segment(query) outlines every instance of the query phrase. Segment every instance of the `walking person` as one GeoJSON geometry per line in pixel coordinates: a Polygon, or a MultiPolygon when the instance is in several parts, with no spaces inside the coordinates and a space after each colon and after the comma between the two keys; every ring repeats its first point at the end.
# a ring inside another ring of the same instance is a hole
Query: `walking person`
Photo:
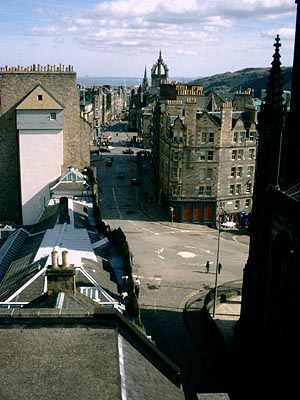
{"type": "Polygon", "coordinates": [[[137,298],[139,298],[140,286],[140,281],[137,276],[134,283],[134,291],[137,298]]]}
{"type": "Polygon", "coordinates": [[[206,273],[209,273],[210,268],[210,264],[209,261],[207,261],[206,266],[206,273]]]}
{"type": "Polygon", "coordinates": [[[219,275],[222,269],[222,265],[220,262],[218,265],[218,271],[219,275]]]}
{"type": "Polygon", "coordinates": [[[134,265],[134,256],[132,251],[130,251],[130,257],[131,265],[134,265]]]}

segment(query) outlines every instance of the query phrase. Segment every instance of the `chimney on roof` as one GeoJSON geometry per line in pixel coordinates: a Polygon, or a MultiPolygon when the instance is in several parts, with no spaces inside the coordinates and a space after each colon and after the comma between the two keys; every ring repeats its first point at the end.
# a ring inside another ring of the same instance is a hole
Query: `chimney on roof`
{"type": "Polygon", "coordinates": [[[75,275],[75,269],[74,265],[69,263],[69,251],[62,251],[62,263],[60,266],[58,263],[58,252],[54,250],[51,252],[52,258],[52,265],[49,266],[46,273],[47,278],[48,292],[49,295],[62,291],[71,291],[74,293],[76,292],[75,275]]]}
{"type": "Polygon", "coordinates": [[[62,197],[60,198],[59,209],[59,224],[67,223],[68,225],[70,222],[70,217],[68,211],[68,198],[66,197],[62,197]]]}

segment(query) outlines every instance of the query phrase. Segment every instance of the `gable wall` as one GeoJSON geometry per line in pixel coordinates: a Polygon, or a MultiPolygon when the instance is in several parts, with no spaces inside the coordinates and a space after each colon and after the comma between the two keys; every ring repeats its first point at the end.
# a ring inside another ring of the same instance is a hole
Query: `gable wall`
{"type": "Polygon", "coordinates": [[[29,72],[0,72],[0,167],[1,171],[5,171],[0,182],[0,220],[5,220],[21,222],[20,199],[20,176],[19,171],[18,144],[15,108],[36,85],[40,84],[60,102],[64,107],[63,153],[63,162],[61,167],[62,171],[70,166],[81,169],[89,165],[90,160],[89,151],[89,128],[87,124],[83,124],[80,118],[79,99],[75,72],[29,72]]]}

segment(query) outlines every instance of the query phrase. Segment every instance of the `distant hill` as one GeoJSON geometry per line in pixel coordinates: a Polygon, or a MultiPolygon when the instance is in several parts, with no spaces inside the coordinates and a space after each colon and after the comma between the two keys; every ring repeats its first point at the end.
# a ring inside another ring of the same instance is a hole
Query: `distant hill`
{"type": "MultiPolygon", "coordinates": [[[[249,88],[254,89],[254,96],[260,98],[262,89],[266,89],[268,83],[270,68],[248,68],[234,72],[228,72],[207,77],[200,78],[189,82],[189,84],[202,85],[205,93],[212,90],[224,97],[224,95],[235,92],[240,90],[243,91],[249,88]]],[[[282,67],[282,80],[283,90],[291,90],[292,72],[292,67],[282,67]]]]}

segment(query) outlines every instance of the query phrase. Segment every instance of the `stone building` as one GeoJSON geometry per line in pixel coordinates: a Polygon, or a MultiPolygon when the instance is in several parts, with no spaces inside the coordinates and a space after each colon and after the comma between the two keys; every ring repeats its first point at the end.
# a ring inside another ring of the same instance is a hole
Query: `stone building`
{"type": "Polygon", "coordinates": [[[240,383],[236,395],[237,399],[264,398],[292,398],[298,390],[298,372],[295,366],[298,362],[299,351],[298,316],[300,302],[298,293],[300,281],[299,267],[300,263],[300,232],[299,228],[300,202],[300,168],[299,163],[300,143],[298,126],[300,107],[300,11],[299,0],[297,0],[297,15],[290,111],[286,112],[284,104],[282,86],[282,74],[279,50],[281,46],[279,36],[276,37],[275,49],[265,101],[260,112],[258,128],[259,138],[255,184],[253,199],[253,213],[249,257],[244,270],[242,299],[240,320],[236,328],[236,365],[240,366],[240,374],[235,381],[240,383]]]}
{"type": "Polygon", "coordinates": [[[231,102],[223,102],[220,108],[215,106],[213,111],[207,110],[212,98],[204,95],[201,87],[185,87],[181,85],[180,90],[176,90],[176,100],[160,100],[159,115],[155,133],[158,137],[156,145],[153,149],[155,164],[157,164],[158,198],[160,203],[165,210],[172,209],[174,221],[211,224],[215,224],[219,214],[222,213],[222,218],[238,220],[240,213],[250,211],[252,206],[251,201],[255,166],[257,133],[256,128],[256,108],[252,105],[248,105],[241,111],[235,110],[231,102]]]}
{"type": "Polygon", "coordinates": [[[76,82],[76,74],[72,66],[46,66],[34,65],[30,67],[1,67],[0,72],[0,165],[3,172],[0,187],[0,220],[26,224],[34,223],[43,207],[49,199],[49,184],[57,178],[65,170],[71,166],[75,168],[82,169],[90,164],[89,153],[89,138],[90,128],[80,116],[78,88],[76,82]]]}

